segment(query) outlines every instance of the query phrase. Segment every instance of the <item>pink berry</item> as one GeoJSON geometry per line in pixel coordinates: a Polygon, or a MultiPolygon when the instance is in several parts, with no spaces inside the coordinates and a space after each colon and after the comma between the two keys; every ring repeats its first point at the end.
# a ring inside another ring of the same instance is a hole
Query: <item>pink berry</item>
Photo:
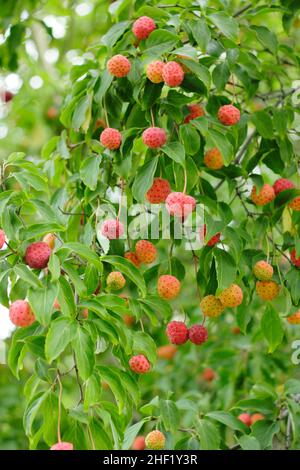
{"type": "Polygon", "coordinates": [[[146,70],[146,75],[149,80],[153,83],[160,83],[164,81],[162,74],[163,68],[165,64],[161,61],[158,60],[148,64],[146,70]]]}
{"type": "Polygon", "coordinates": [[[107,68],[110,73],[114,76],[119,78],[124,77],[128,74],[131,68],[131,65],[129,60],[124,56],[120,54],[118,54],[114,56],[107,62],[107,68]]]}
{"type": "Polygon", "coordinates": [[[136,373],[140,374],[144,374],[148,372],[150,370],[151,366],[147,358],[143,355],[137,355],[132,357],[129,361],[129,365],[131,370],[136,373]]]}
{"type": "Polygon", "coordinates": [[[17,300],[11,304],[9,310],[9,316],[12,323],[17,326],[21,327],[25,327],[29,326],[35,321],[35,317],[32,311],[28,302],[24,300],[17,300]]]}
{"type": "Polygon", "coordinates": [[[119,148],[121,144],[122,140],[122,136],[120,132],[117,130],[113,128],[107,128],[102,131],[102,132],[100,136],[100,141],[103,146],[111,150],[114,150],[119,148]]]}
{"type": "Polygon", "coordinates": [[[166,143],[167,139],[167,135],[164,129],[157,127],[150,127],[145,130],[142,135],[142,139],[144,144],[150,148],[157,148],[161,147],[166,143]]]}
{"type": "Polygon", "coordinates": [[[169,182],[166,180],[162,178],[155,178],[151,187],[147,192],[146,195],[147,200],[152,204],[158,204],[164,202],[171,191],[171,187],[169,182]]]}
{"type": "Polygon", "coordinates": [[[170,342],[177,345],[184,344],[188,339],[189,335],[189,331],[187,327],[184,322],[178,321],[170,321],[167,326],[166,333],[168,337],[170,342]]]}
{"type": "Polygon", "coordinates": [[[202,343],[206,342],[208,338],[208,334],[207,330],[203,325],[199,325],[195,324],[189,330],[189,338],[191,342],[197,345],[201,345],[202,343]]]}
{"type": "Polygon", "coordinates": [[[47,267],[49,259],[51,255],[51,249],[47,243],[43,242],[35,242],[28,246],[25,253],[25,261],[28,266],[34,269],[42,269],[47,267]]]}
{"type": "Polygon", "coordinates": [[[276,196],[281,192],[289,189],[293,189],[295,187],[293,182],[290,181],[290,180],[283,178],[279,178],[281,179],[276,180],[274,184],[273,183],[273,188],[276,196]]]}
{"type": "Polygon", "coordinates": [[[111,240],[121,238],[124,233],[124,227],[122,223],[117,219],[110,219],[105,221],[104,221],[101,228],[101,232],[103,236],[111,240]]]}
{"type": "Polygon", "coordinates": [[[296,254],[296,250],[294,247],[291,251],[290,256],[291,261],[293,265],[297,268],[300,268],[300,254],[298,258],[296,254]]]}
{"type": "Polygon", "coordinates": [[[244,423],[247,427],[250,427],[251,423],[251,415],[248,413],[241,413],[238,417],[238,419],[244,423]]]}
{"type": "Polygon", "coordinates": [[[196,206],[196,202],[194,198],[183,193],[179,192],[171,192],[166,199],[166,208],[170,215],[177,217],[183,218],[189,215],[194,210],[196,206]]]}
{"type": "Polygon", "coordinates": [[[225,105],[221,107],[220,106],[218,113],[218,118],[221,123],[228,126],[235,125],[240,119],[240,113],[239,109],[232,105],[225,105]]]}
{"type": "Polygon", "coordinates": [[[181,284],[179,280],[174,276],[170,275],[163,275],[159,277],[157,287],[158,295],[163,298],[169,300],[176,298],[179,294],[181,286],[181,284]]]}
{"type": "Polygon", "coordinates": [[[204,109],[198,104],[190,104],[188,105],[189,113],[186,117],[185,116],[184,123],[188,123],[192,120],[205,115],[204,109]]]}
{"type": "Polygon", "coordinates": [[[72,451],[73,449],[73,445],[72,443],[60,441],[60,442],[57,443],[51,446],[50,450],[67,451],[72,451]]]}
{"type": "Polygon", "coordinates": [[[184,79],[184,72],[182,68],[177,62],[172,61],[165,64],[163,70],[162,74],[165,84],[171,87],[176,87],[180,85],[184,79]]]}
{"type": "Polygon", "coordinates": [[[133,23],[133,25],[132,30],[134,35],[140,40],[146,39],[150,34],[156,27],[155,23],[152,18],[146,16],[142,16],[133,23]]]}
{"type": "Polygon", "coordinates": [[[0,230],[0,249],[2,248],[5,243],[5,232],[2,230],[0,230]]]}

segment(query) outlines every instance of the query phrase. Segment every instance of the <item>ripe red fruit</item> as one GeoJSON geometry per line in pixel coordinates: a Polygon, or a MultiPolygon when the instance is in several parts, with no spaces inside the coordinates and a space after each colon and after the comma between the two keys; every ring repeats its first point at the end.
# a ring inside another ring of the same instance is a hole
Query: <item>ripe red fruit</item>
{"type": "Polygon", "coordinates": [[[208,333],[206,328],[202,325],[196,325],[198,324],[191,326],[189,330],[189,338],[191,342],[197,345],[200,345],[208,340],[208,333]]]}
{"type": "Polygon", "coordinates": [[[2,248],[5,243],[5,232],[2,230],[0,230],[0,249],[2,248]]]}
{"type": "Polygon", "coordinates": [[[119,78],[124,77],[128,74],[131,68],[131,65],[129,60],[124,56],[120,54],[118,54],[114,56],[107,62],[107,68],[110,73],[114,76],[119,78]]]}
{"type": "Polygon", "coordinates": [[[232,284],[231,286],[224,290],[223,290],[219,296],[219,298],[221,302],[224,307],[230,307],[232,308],[236,307],[242,303],[243,299],[243,293],[240,287],[236,284],[232,284]]]}
{"type": "Polygon", "coordinates": [[[288,317],[287,318],[288,323],[293,324],[300,324],[300,310],[296,312],[288,317]]]}
{"type": "Polygon", "coordinates": [[[164,202],[169,194],[171,193],[171,187],[168,181],[162,178],[156,177],[158,178],[154,178],[153,183],[150,189],[147,191],[146,196],[147,200],[152,204],[158,204],[164,202]]]}
{"type": "Polygon", "coordinates": [[[146,75],[149,80],[153,83],[160,83],[164,81],[162,74],[163,68],[165,64],[161,61],[157,60],[148,64],[146,68],[146,75]]]}
{"type": "Polygon", "coordinates": [[[177,352],[178,348],[175,345],[171,344],[167,344],[169,345],[160,346],[157,351],[157,354],[160,359],[170,360],[173,359],[173,358],[177,352]]]}
{"type": "MultiPolygon", "coordinates": [[[[213,246],[218,243],[219,243],[221,237],[221,233],[219,232],[210,238],[206,244],[206,246],[212,247],[213,246]]],[[[203,242],[205,238],[207,231],[206,223],[202,225],[199,231],[200,240],[203,242]]]]}
{"type": "Polygon", "coordinates": [[[251,423],[251,415],[248,413],[243,413],[239,415],[238,418],[241,421],[248,427],[250,427],[251,423]]]}
{"type": "Polygon", "coordinates": [[[279,292],[279,287],[277,283],[273,281],[257,281],[256,284],[256,291],[259,296],[261,299],[266,300],[272,300],[278,296],[279,292]]]}
{"type": "Polygon", "coordinates": [[[150,370],[151,366],[147,358],[143,355],[137,355],[133,357],[129,360],[129,364],[132,371],[139,374],[144,374],[148,372],[150,370]]]}
{"type": "Polygon", "coordinates": [[[117,219],[108,219],[102,224],[101,231],[102,235],[110,240],[121,238],[124,233],[124,227],[122,223],[117,219]]]}
{"type": "Polygon", "coordinates": [[[296,211],[300,211],[300,196],[298,196],[292,200],[289,204],[289,206],[292,210],[296,211]]]}
{"type": "Polygon", "coordinates": [[[255,186],[253,188],[251,194],[251,198],[254,203],[259,206],[263,206],[271,202],[275,197],[275,193],[273,187],[268,184],[264,184],[260,191],[257,194],[257,190],[255,186]]]}
{"type": "Polygon", "coordinates": [[[72,451],[73,449],[73,444],[68,442],[63,442],[61,441],[51,446],[50,450],[67,451],[72,451]]]}
{"type": "Polygon", "coordinates": [[[132,30],[137,39],[142,40],[147,38],[150,34],[156,27],[155,23],[153,19],[147,16],[142,16],[133,23],[133,25],[132,30]]]}
{"type": "Polygon", "coordinates": [[[179,86],[182,82],[184,78],[184,72],[182,68],[177,62],[172,61],[165,64],[163,69],[162,74],[165,84],[171,87],[175,87],[179,86]]]}
{"type": "Polygon", "coordinates": [[[296,254],[296,250],[297,249],[293,248],[290,253],[290,258],[292,263],[295,267],[300,268],[300,254],[298,258],[297,258],[296,254]]]}
{"type": "Polygon", "coordinates": [[[224,308],[223,304],[221,302],[218,298],[213,295],[208,295],[204,297],[200,303],[200,306],[204,315],[210,317],[216,317],[220,315],[223,312],[224,308]]]}
{"type": "Polygon", "coordinates": [[[228,126],[235,125],[240,119],[240,113],[239,109],[232,105],[224,105],[219,108],[218,113],[218,118],[221,123],[228,126]]]}
{"type": "Polygon", "coordinates": [[[204,164],[210,169],[212,169],[217,170],[222,168],[224,164],[223,158],[221,153],[218,148],[214,147],[206,152],[204,156],[204,164]]]}
{"type": "Polygon", "coordinates": [[[126,326],[130,327],[135,323],[135,319],[134,316],[128,314],[124,314],[123,317],[124,322],[126,325],[126,326]]]}
{"type": "Polygon", "coordinates": [[[263,415],[260,413],[254,413],[251,417],[251,425],[252,425],[256,422],[262,420],[266,419],[265,418],[264,415],[263,415]]]}
{"type": "Polygon", "coordinates": [[[112,290],[119,290],[123,288],[126,284],[126,280],[122,274],[121,272],[115,271],[108,274],[106,282],[108,287],[112,290]]]}
{"type": "Polygon", "coordinates": [[[145,439],[144,436],[137,436],[134,440],[134,441],[131,447],[132,450],[144,450],[146,447],[145,439]]]}
{"type": "Polygon", "coordinates": [[[150,148],[157,148],[161,147],[166,143],[167,139],[167,135],[164,129],[157,127],[150,127],[145,130],[142,135],[142,140],[144,144],[150,148]]]}
{"type": "Polygon", "coordinates": [[[142,264],[141,263],[137,256],[134,252],[126,252],[124,255],[124,257],[130,261],[137,267],[138,267],[142,264]]]}
{"type": "Polygon", "coordinates": [[[170,342],[173,344],[178,345],[186,343],[189,337],[189,331],[187,327],[184,322],[178,321],[173,321],[169,322],[166,329],[166,333],[168,337],[170,342]]]}
{"type": "Polygon", "coordinates": [[[281,178],[277,180],[276,181],[273,185],[273,188],[276,196],[281,192],[285,190],[292,189],[295,187],[293,182],[290,181],[290,180],[283,178],[281,178]]]}
{"type": "Polygon", "coordinates": [[[100,136],[100,141],[103,146],[111,150],[114,150],[119,148],[121,144],[122,140],[122,136],[120,132],[116,129],[112,128],[107,128],[102,131],[102,132],[100,136]]]}
{"type": "Polygon", "coordinates": [[[146,264],[150,264],[154,262],[157,256],[157,251],[155,246],[150,242],[146,240],[141,240],[136,243],[135,249],[137,258],[140,262],[146,264]]]}
{"type": "Polygon", "coordinates": [[[146,446],[148,449],[153,450],[160,450],[164,449],[165,445],[165,437],[163,433],[157,430],[154,430],[147,435],[145,440],[146,446]]]}
{"type": "Polygon", "coordinates": [[[192,120],[205,115],[204,109],[198,104],[190,104],[188,105],[189,113],[186,117],[185,116],[184,123],[188,123],[192,120]]]}
{"type": "Polygon", "coordinates": [[[159,277],[157,287],[158,295],[163,298],[169,300],[173,299],[177,297],[180,291],[181,285],[180,281],[174,276],[170,275],[163,275],[159,277]]]}
{"type": "Polygon", "coordinates": [[[9,310],[9,316],[12,323],[17,326],[21,327],[25,327],[29,326],[35,321],[35,317],[27,301],[23,300],[17,300],[11,304],[9,310]]]}
{"type": "Polygon", "coordinates": [[[208,382],[211,382],[216,376],[215,372],[210,368],[205,368],[202,374],[203,381],[204,380],[208,382]]]}
{"type": "Polygon", "coordinates": [[[61,306],[57,299],[55,299],[53,306],[54,309],[57,310],[61,310],[61,306]]]}
{"type": "Polygon", "coordinates": [[[167,196],[166,201],[166,208],[170,215],[177,217],[183,218],[187,216],[194,210],[196,206],[196,202],[194,198],[183,193],[179,192],[172,192],[167,196]]]}
{"type": "Polygon", "coordinates": [[[257,279],[264,281],[269,280],[272,278],[273,274],[273,268],[268,262],[261,260],[256,263],[253,269],[253,272],[257,279]]]}
{"type": "Polygon", "coordinates": [[[25,261],[28,266],[34,269],[42,269],[47,267],[48,263],[51,253],[51,249],[47,243],[43,242],[35,242],[28,246],[25,253],[25,261]]]}

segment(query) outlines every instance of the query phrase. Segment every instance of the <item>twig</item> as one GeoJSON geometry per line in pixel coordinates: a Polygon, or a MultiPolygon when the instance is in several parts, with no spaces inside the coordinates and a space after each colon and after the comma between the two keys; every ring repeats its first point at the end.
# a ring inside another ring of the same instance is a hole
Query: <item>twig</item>
{"type": "Polygon", "coordinates": [[[82,403],[84,400],[84,396],[82,386],[80,382],[78,369],[75,354],[73,350],[74,369],[75,367],[76,381],[77,381],[80,392],[80,399],[79,403],[82,403]]]}
{"type": "Polygon", "coordinates": [[[57,430],[58,442],[61,442],[61,414],[62,396],[62,390],[63,392],[62,384],[60,378],[60,373],[61,372],[57,371],[57,379],[59,386],[58,408],[58,415],[57,430]]]}
{"type": "Polygon", "coordinates": [[[243,7],[234,14],[233,15],[234,19],[235,18],[241,15],[245,12],[252,7],[252,4],[249,4],[243,7]]]}

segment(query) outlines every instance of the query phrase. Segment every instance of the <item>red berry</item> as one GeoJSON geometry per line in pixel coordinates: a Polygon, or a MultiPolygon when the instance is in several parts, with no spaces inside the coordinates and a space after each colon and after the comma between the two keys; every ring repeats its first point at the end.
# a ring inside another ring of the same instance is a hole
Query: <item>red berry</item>
{"type": "Polygon", "coordinates": [[[251,417],[251,425],[252,425],[258,421],[266,419],[265,418],[265,416],[260,413],[254,413],[251,417]]]}
{"type": "MultiPolygon", "coordinates": [[[[218,233],[211,237],[206,244],[206,246],[212,247],[213,246],[218,243],[219,243],[221,237],[221,233],[218,233]]],[[[200,240],[203,242],[206,236],[207,230],[206,224],[203,224],[199,231],[200,240]]]]}
{"type": "Polygon", "coordinates": [[[123,288],[126,284],[126,280],[122,274],[121,272],[115,271],[108,274],[106,282],[108,287],[112,290],[119,290],[123,288]]]}
{"type": "Polygon", "coordinates": [[[238,306],[242,303],[243,299],[243,293],[240,287],[236,284],[232,284],[231,286],[224,290],[223,290],[219,296],[219,298],[221,302],[224,307],[231,307],[233,308],[238,306]]]}
{"type": "Polygon", "coordinates": [[[164,449],[165,445],[165,437],[163,433],[157,430],[154,430],[147,435],[145,440],[146,446],[148,449],[153,450],[160,450],[164,449]]]}
{"type": "Polygon", "coordinates": [[[208,340],[208,333],[206,328],[202,325],[196,325],[198,324],[191,326],[189,330],[189,338],[191,342],[197,345],[200,345],[208,340]]]}
{"type": "Polygon", "coordinates": [[[164,81],[162,74],[163,68],[165,64],[161,61],[157,60],[147,65],[146,71],[146,75],[149,80],[153,83],[160,83],[164,81]]]}
{"type": "Polygon", "coordinates": [[[251,423],[251,415],[248,413],[241,413],[238,417],[238,419],[244,423],[247,427],[250,427],[251,423]]]}
{"type": "Polygon", "coordinates": [[[205,368],[202,374],[202,378],[207,382],[211,382],[215,377],[216,375],[212,368],[205,368]]]}
{"type": "Polygon", "coordinates": [[[2,248],[5,243],[5,237],[6,239],[5,232],[2,230],[0,230],[0,249],[2,248]]]}
{"type": "Polygon", "coordinates": [[[183,218],[187,216],[194,210],[196,206],[196,202],[194,198],[183,193],[179,192],[172,192],[167,196],[166,201],[166,208],[170,215],[177,217],[183,218]]]}
{"type": "Polygon", "coordinates": [[[72,451],[73,449],[73,444],[68,442],[63,442],[61,441],[51,446],[50,450],[67,451],[72,451]]]}
{"type": "Polygon", "coordinates": [[[100,141],[103,146],[111,150],[114,150],[119,148],[121,144],[122,140],[122,136],[120,132],[116,129],[112,128],[108,128],[104,129],[100,136],[100,141]]]}
{"type": "Polygon", "coordinates": [[[155,178],[151,187],[147,192],[146,195],[147,200],[152,204],[158,204],[164,202],[171,191],[171,189],[170,185],[168,181],[162,178],[155,178]]]}
{"type": "Polygon", "coordinates": [[[298,258],[297,258],[296,254],[296,250],[297,249],[293,248],[290,253],[290,257],[292,264],[298,268],[300,268],[300,254],[298,258]]]}
{"type": "Polygon", "coordinates": [[[189,337],[189,331],[184,322],[178,321],[173,321],[169,323],[168,323],[166,331],[166,333],[171,343],[176,345],[185,344],[189,337]]]}
{"type": "Polygon", "coordinates": [[[275,197],[275,193],[273,187],[268,184],[264,184],[260,191],[257,194],[257,190],[255,186],[253,188],[251,194],[251,198],[254,203],[258,206],[263,206],[271,202],[275,197]]]}
{"type": "Polygon", "coordinates": [[[146,264],[150,264],[154,262],[156,258],[157,254],[157,251],[155,246],[150,242],[146,240],[141,240],[137,242],[135,249],[137,258],[138,258],[140,262],[146,264]]]}
{"type": "Polygon", "coordinates": [[[131,448],[133,450],[144,450],[146,447],[145,438],[142,436],[137,436],[134,440],[134,441],[131,448]]]}
{"type": "Polygon", "coordinates": [[[118,54],[114,56],[107,62],[107,68],[110,73],[115,76],[119,78],[124,77],[128,74],[131,68],[131,65],[129,60],[124,56],[120,54],[118,54]]]}
{"type": "Polygon", "coordinates": [[[142,40],[147,38],[153,30],[155,30],[156,26],[154,20],[151,18],[146,16],[142,16],[133,23],[132,31],[137,38],[137,39],[142,40]]]}
{"type": "Polygon", "coordinates": [[[215,147],[206,152],[204,156],[204,164],[210,169],[212,169],[217,170],[222,168],[224,164],[223,158],[221,152],[215,147]]]}
{"type": "Polygon", "coordinates": [[[205,115],[204,109],[198,104],[190,104],[188,105],[189,113],[186,117],[185,116],[184,123],[188,123],[192,120],[205,115]]]}
{"type": "Polygon", "coordinates": [[[111,219],[104,221],[101,228],[101,232],[103,236],[111,240],[121,238],[124,233],[124,227],[122,223],[117,219],[116,220],[112,219],[111,219]]]}
{"type": "Polygon", "coordinates": [[[292,200],[289,204],[289,206],[292,210],[296,211],[300,211],[300,196],[298,196],[292,200]]]}
{"type": "Polygon", "coordinates": [[[165,64],[163,69],[162,74],[165,84],[171,87],[175,87],[179,86],[182,82],[184,78],[184,72],[182,68],[177,62],[172,61],[165,64]]]}
{"type": "Polygon", "coordinates": [[[28,266],[34,269],[42,269],[47,267],[49,259],[51,255],[51,249],[47,243],[43,242],[35,242],[28,246],[25,253],[25,261],[28,266]]]}
{"type": "Polygon", "coordinates": [[[161,147],[166,143],[167,139],[167,135],[164,129],[157,127],[150,127],[145,130],[142,135],[142,140],[144,144],[150,148],[157,148],[161,147]]]}
{"type": "Polygon", "coordinates": [[[284,178],[280,178],[273,184],[273,188],[276,196],[281,192],[285,190],[292,189],[296,186],[294,186],[294,183],[289,180],[284,178]]]}
{"type": "Polygon", "coordinates": [[[138,267],[142,264],[141,263],[137,256],[134,252],[126,252],[124,256],[124,257],[130,261],[137,267],[138,267]]]}
{"type": "Polygon", "coordinates": [[[4,94],[1,94],[1,99],[6,103],[7,103],[13,99],[14,95],[14,94],[7,90],[2,93],[4,94]]]}
{"type": "Polygon", "coordinates": [[[239,109],[232,105],[225,105],[221,107],[220,107],[218,111],[218,118],[221,123],[228,126],[235,125],[240,119],[240,113],[239,109]]]}
{"type": "Polygon", "coordinates": [[[171,275],[163,275],[159,277],[157,287],[158,295],[163,298],[169,300],[176,298],[179,294],[181,285],[180,281],[175,277],[171,275]]]}
{"type": "Polygon", "coordinates": [[[29,326],[35,321],[35,317],[27,301],[23,300],[17,300],[10,305],[9,312],[9,316],[12,323],[17,326],[21,327],[25,327],[29,326]]]}
{"type": "Polygon", "coordinates": [[[148,372],[150,370],[151,366],[147,358],[143,355],[137,355],[133,357],[129,360],[129,364],[132,371],[139,374],[144,374],[148,372]]]}

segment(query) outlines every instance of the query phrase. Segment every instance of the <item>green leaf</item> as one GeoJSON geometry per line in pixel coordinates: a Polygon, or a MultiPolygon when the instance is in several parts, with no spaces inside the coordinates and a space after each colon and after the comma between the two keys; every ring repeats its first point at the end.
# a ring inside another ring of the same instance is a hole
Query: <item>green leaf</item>
{"type": "Polygon", "coordinates": [[[75,290],[80,297],[86,295],[86,287],[84,282],[79,275],[77,270],[71,265],[71,263],[64,262],[63,265],[63,269],[68,275],[75,289],[75,290]]]}
{"type": "Polygon", "coordinates": [[[156,345],[154,341],[151,336],[144,332],[140,331],[133,333],[133,350],[135,354],[144,354],[153,365],[156,361],[157,357],[157,350],[156,345]]]}
{"type": "Polygon", "coordinates": [[[157,166],[158,162],[158,157],[153,157],[140,168],[134,180],[132,188],[132,193],[134,198],[139,202],[145,202],[145,195],[149,188],[151,187],[157,166]]]}
{"type": "Polygon", "coordinates": [[[60,261],[58,257],[55,253],[52,252],[47,266],[51,274],[51,276],[52,282],[56,282],[59,279],[61,271],[60,261]]]}
{"type": "Polygon", "coordinates": [[[74,296],[74,293],[68,281],[62,275],[59,279],[59,284],[58,301],[61,307],[61,310],[63,314],[70,317],[74,317],[76,314],[76,308],[74,296]]]}
{"type": "Polygon", "coordinates": [[[255,31],[257,37],[263,46],[263,47],[268,49],[274,54],[276,54],[278,44],[276,35],[274,33],[264,26],[258,26],[254,25],[250,28],[255,31]]]}
{"type": "Polygon", "coordinates": [[[93,96],[91,92],[81,98],[77,104],[74,111],[72,118],[72,126],[77,132],[81,128],[85,134],[89,127],[90,122],[91,118],[91,111],[93,96]]]}
{"type": "Polygon", "coordinates": [[[102,388],[100,378],[97,374],[92,374],[87,380],[85,384],[84,403],[84,409],[87,410],[92,406],[96,404],[100,403],[101,399],[102,392],[102,388]]]}
{"type": "Polygon", "coordinates": [[[222,290],[228,287],[235,281],[236,275],[236,266],[234,260],[231,255],[227,252],[223,250],[219,249],[215,249],[213,255],[215,259],[218,285],[218,289],[222,290]]]}
{"type": "Polygon", "coordinates": [[[145,56],[156,58],[162,54],[171,51],[176,45],[179,39],[177,35],[165,29],[155,29],[150,35],[147,39],[145,43],[145,56]]]}
{"type": "Polygon", "coordinates": [[[86,158],[82,161],[80,168],[80,176],[85,185],[89,187],[92,191],[96,189],[98,179],[99,171],[99,167],[101,160],[102,159],[98,156],[94,156],[86,158]]]}
{"type": "Polygon", "coordinates": [[[268,139],[272,139],[273,137],[273,125],[272,120],[270,116],[267,111],[259,111],[252,114],[251,118],[258,132],[263,138],[268,139]]]}
{"type": "Polygon", "coordinates": [[[199,18],[196,20],[189,20],[186,25],[186,27],[190,29],[193,36],[195,40],[199,46],[202,52],[205,53],[211,38],[211,33],[209,28],[205,19],[199,18]]]}
{"type": "Polygon", "coordinates": [[[90,262],[91,263],[102,272],[102,264],[99,257],[98,256],[95,252],[88,247],[81,243],[77,242],[71,242],[64,244],[62,248],[56,252],[58,255],[61,251],[68,250],[75,253],[80,257],[90,262]]]}
{"type": "Polygon", "coordinates": [[[32,428],[33,424],[45,401],[48,397],[51,392],[51,391],[50,387],[47,391],[41,392],[34,396],[28,403],[25,410],[23,419],[23,423],[25,431],[27,436],[30,436],[32,432],[32,428]]]}
{"type": "Polygon", "coordinates": [[[129,450],[131,447],[133,443],[135,438],[139,433],[145,422],[149,421],[148,420],[147,417],[136,423],[126,428],[121,449],[124,450],[129,450]]]}
{"type": "Polygon", "coordinates": [[[220,411],[216,411],[214,412],[210,412],[206,414],[206,416],[217,421],[234,430],[237,430],[243,432],[247,432],[247,427],[239,420],[231,414],[227,412],[220,411]]]}
{"type": "Polygon", "coordinates": [[[109,73],[107,69],[105,69],[100,79],[100,83],[99,87],[94,96],[96,103],[101,104],[101,103],[103,99],[113,80],[113,76],[109,73]]]}
{"type": "Polygon", "coordinates": [[[180,138],[182,141],[184,145],[185,150],[188,155],[193,155],[199,150],[200,146],[200,140],[199,135],[195,128],[191,125],[189,124],[185,124],[187,125],[181,125],[180,128],[180,138]]]}
{"type": "Polygon", "coordinates": [[[42,325],[46,326],[50,321],[53,310],[53,305],[55,300],[57,296],[58,289],[58,285],[54,283],[50,283],[48,279],[48,282],[41,288],[30,288],[28,291],[28,301],[34,313],[36,318],[42,325]]]}
{"type": "Polygon", "coordinates": [[[140,270],[129,261],[125,258],[118,256],[107,255],[102,257],[101,259],[104,263],[108,263],[113,265],[115,269],[120,271],[132,281],[140,290],[143,296],[146,296],[146,286],[145,281],[142,274],[140,270]]]}
{"type": "Polygon", "coordinates": [[[107,33],[102,36],[101,40],[101,44],[105,45],[109,48],[113,47],[114,45],[118,40],[125,32],[129,27],[131,23],[131,21],[123,21],[115,24],[109,29],[107,33]]]}
{"type": "Polygon", "coordinates": [[[272,305],[267,305],[265,311],[261,320],[261,329],[264,336],[268,342],[269,346],[269,353],[274,352],[277,347],[281,344],[283,338],[284,332],[283,325],[282,327],[282,322],[277,312],[272,305]]]}
{"type": "Polygon", "coordinates": [[[116,400],[118,407],[120,414],[124,408],[125,402],[126,392],[119,378],[118,373],[118,369],[111,367],[101,367],[103,366],[97,368],[103,381],[105,381],[109,386],[116,400]]]}
{"type": "Polygon", "coordinates": [[[261,447],[259,441],[253,436],[243,435],[245,436],[241,436],[238,440],[238,442],[243,450],[261,450],[261,447]]]}
{"type": "Polygon", "coordinates": [[[257,440],[260,443],[261,449],[271,449],[273,446],[273,439],[274,435],[280,432],[280,427],[279,422],[272,422],[264,420],[260,420],[255,423],[252,427],[252,434],[257,440]]]}
{"type": "Polygon", "coordinates": [[[169,144],[164,145],[161,149],[167,156],[184,167],[185,163],[185,150],[183,146],[180,142],[172,142],[169,144]]]}
{"type": "Polygon", "coordinates": [[[230,17],[227,13],[223,12],[219,12],[213,13],[208,15],[208,17],[212,22],[224,35],[225,36],[233,41],[237,41],[238,37],[239,29],[238,23],[234,18],[230,17]]]}
{"type": "Polygon", "coordinates": [[[229,79],[230,75],[230,71],[227,63],[223,61],[223,63],[217,65],[214,69],[212,75],[213,81],[216,87],[219,91],[224,90],[225,87],[229,79]]]}
{"type": "Polygon", "coordinates": [[[77,331],[76,323],[72,320],[68,318],[64,317],[59,317],[51,322],[49,330],[46,337],[45,346],[45,352],[47,360],[51,363],[55,359],[62,354],[71,341],[75,338],[77,331]]]}
{"type": "Polygon", "coordinates": [[[201,450],[214,450],[219,449],[220,443],[220,436],[219,431],[215,424],[206,419],[200,419],[195,422],[196,430],[200,442],[201,450]]]}
{"type": "Polygon", "coordinates": [[[13,269],[16,275],[20,277],[21,279],[32,287],[36,288],[37,287],[41,287],[42,283],[40,279],[25,265],[21,264],[17,264],[13,269]]]}
{"type": "Polygon", "coordinates": [[[179,411],[176,405],[173,401],[160,399],[160,413],[163,423],[164,427],[167,431],[176,432],[178,429],[180,420],[180,416],[179,411]]]}
{"type": "Polygon", "coordinates": [[[223,157],[225,164],[228,165],[232,160],[234,156],[233,148],[231,144],[224,134],[224,133],[218,131],[214,129],[209,129],[207,134],[207,138],[212,142],[213,146],[217,147],[220,151],[223,157]]]}
{"type": "Polygon", "coordinates": [[[95,362],[95,355],[94,357],[95,346],[91,336],[82,326],[79,326],[75,337],[72,342],[72,344],[75,354],[79,375],[83,380],[87,380],[91,375],[93,371],[95,362]]]}

